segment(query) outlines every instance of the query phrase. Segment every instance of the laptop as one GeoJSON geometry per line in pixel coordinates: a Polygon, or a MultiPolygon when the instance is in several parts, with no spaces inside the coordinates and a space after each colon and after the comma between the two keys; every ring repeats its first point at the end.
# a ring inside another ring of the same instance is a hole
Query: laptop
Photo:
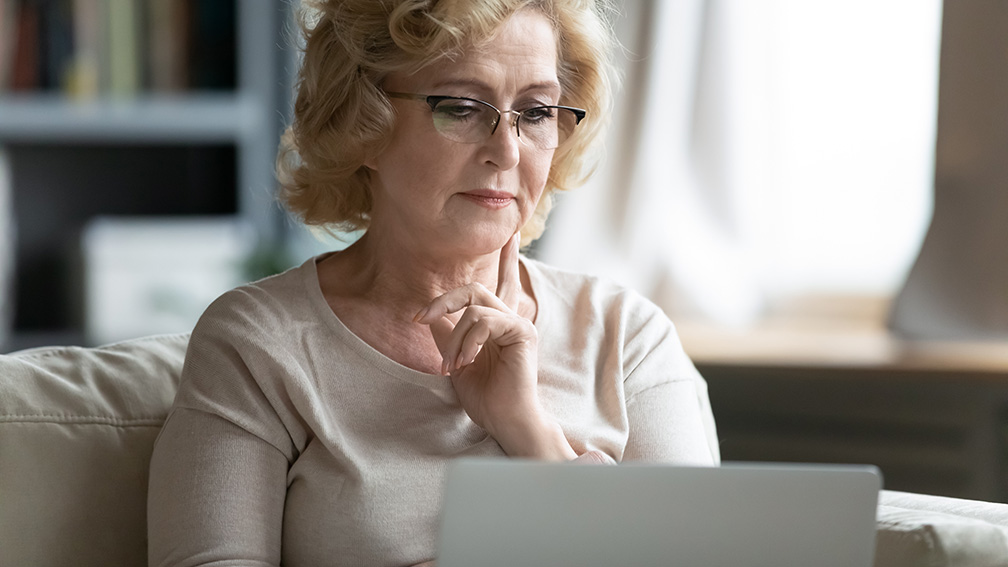
{"type": "Polygon", "coordinates": [[[446,479],[438,555],[438,567],[576,566],[581,567],[683,566],[776,567],[816,565],[822,567],[871,567],[874,556],[876,505],[882,483],[880,471],[872,466],[727,463],[719,467],[691,467],[653,464],[587,465],[510,460],[462,460],[451,463],[446,479]]]}

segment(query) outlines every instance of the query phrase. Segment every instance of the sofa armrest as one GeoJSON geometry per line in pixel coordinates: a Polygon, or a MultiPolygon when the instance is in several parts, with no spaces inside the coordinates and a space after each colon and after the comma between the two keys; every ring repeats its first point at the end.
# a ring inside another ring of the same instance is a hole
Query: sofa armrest
{"type": "Polygon", "coordinates": [[[1004,504],[892,491],[881,491],[877,519],[877,531],[875,567],[983,567],[1008,566],[1008,505],[1004,504]]]}

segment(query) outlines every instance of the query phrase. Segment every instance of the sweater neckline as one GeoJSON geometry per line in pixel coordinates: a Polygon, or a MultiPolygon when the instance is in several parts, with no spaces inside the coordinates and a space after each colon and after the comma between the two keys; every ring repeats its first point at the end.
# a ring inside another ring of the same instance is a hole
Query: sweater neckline
{"type": "MultiPolygon", "coordinates": [[[[434,390],[455,391],[449,377],[418,371],[401,364],[381,353],[350,330],[329,306],[322,291],[318,275],[317,264],[336,252],[326,252],[310,258],[302,265],[300,270],[312,308],[343,343],[375,368],[394,378],[434,390]]],[[[537,311],[534,323],[542,343],[543,332],[542,323],[549,320],[545,312],[549,309],[538,291],[544,287],[537,284],[541,275],[534,263],[523,257],[518,259],[526,269],[529,276],[531,290],[537,304],[537,311]]]]}

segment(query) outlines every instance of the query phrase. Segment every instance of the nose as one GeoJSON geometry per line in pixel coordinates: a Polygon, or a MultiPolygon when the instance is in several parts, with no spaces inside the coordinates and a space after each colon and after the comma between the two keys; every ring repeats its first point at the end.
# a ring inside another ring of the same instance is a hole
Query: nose
{"type": "Polygon", "coordinates": [[[485,144],[487,150],[486,161],[495,165],[503,171],[517,166],[520,160],[520,148],[521,142],[519,138],[518,121],[520,113],[510,110],[501,113],[500,121],[485,144]]]}
{"type": "Polygon", "coordinates": [[[506,123],[509,129],[513,127],[520,138],[520,130],[518,125],[518,121],[521,116],[521,112],[514,110],[501,111],[501,116],[500,120],[506,123]]]}

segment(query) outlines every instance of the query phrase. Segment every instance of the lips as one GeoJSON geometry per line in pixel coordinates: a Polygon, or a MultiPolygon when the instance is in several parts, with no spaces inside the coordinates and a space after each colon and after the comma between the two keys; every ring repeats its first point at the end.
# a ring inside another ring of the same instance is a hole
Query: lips
{"type": "Polygon", "coordinates": [[[480,189],[461,193],[458,195],[474,203],[489,209],[494,210],[503,209],[512,203],[516,198],[509,193],[485,189],[480,189]]]}

